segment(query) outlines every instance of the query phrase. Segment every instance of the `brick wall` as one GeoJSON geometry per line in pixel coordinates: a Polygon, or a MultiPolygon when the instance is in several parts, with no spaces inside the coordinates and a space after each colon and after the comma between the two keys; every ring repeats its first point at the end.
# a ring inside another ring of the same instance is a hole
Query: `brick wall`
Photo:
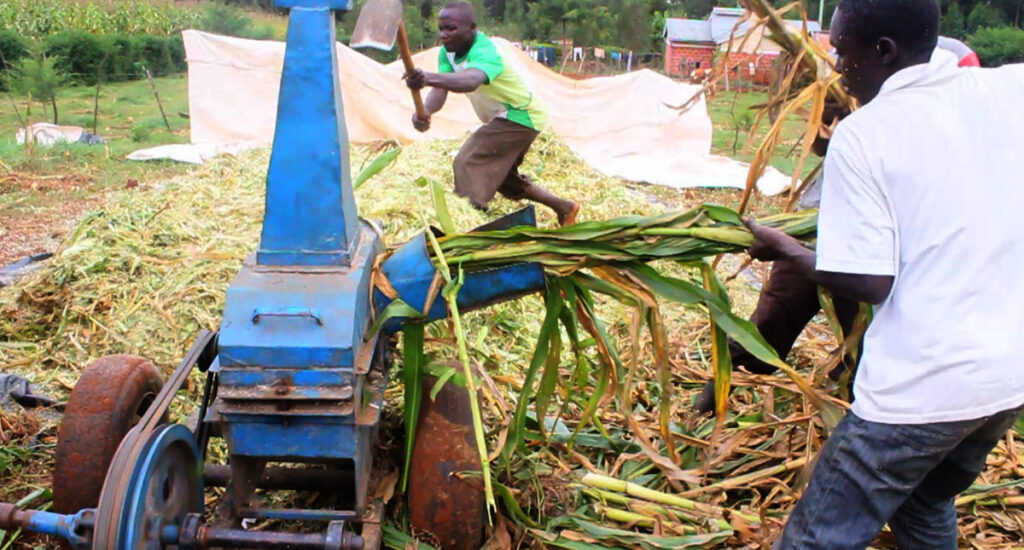
{"type": "MultiPolygon", "coordinates": [[[[714,46],[686,43],[670,43],[666,45],[665,64],[665,71],[667,75],[679,78],[687,78],[692,71],[697,68],[707,69],[712,67],[715,50],[714,46]]],[[[759,54],[735,52],[730,55],[730,66],[734,68],[734,72],[730,75],[730,79],[762,85],[766,85],[770,82],[774,62],[778,54],[759,54]],[[755,74],[751,77],[749,67],[750,62],[755,63],[755,74]]]]}
{"type": "Polygon", "coordinates": [[[665,66],[666,75],[684,78],[689,77],[689,73],[699,65],[701,69],[711,68],[714,50],[713,46],[706,46],[698,44],[674,43],[666,43],[665,66]]]}

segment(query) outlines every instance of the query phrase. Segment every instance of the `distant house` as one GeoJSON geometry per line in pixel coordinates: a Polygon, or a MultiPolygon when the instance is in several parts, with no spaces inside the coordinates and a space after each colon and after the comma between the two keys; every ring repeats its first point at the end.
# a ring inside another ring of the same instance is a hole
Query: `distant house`
{"type": "MultiPolygon", "coordinates": [[[[665,73],[671,76],[688,77],[695,69],[706,69],[711,68],[716,51],[725,51],[731,47],[730,63],[737,78],[763,84],[768,82],[772,65],[782,49],[764,35],[762,26],[755,35],[747,36],[751,25],[748,20],[736,28],[738,22],[745,13],[744,9],[715,7],[706,20],[667,18],[664,35],[666,43],[665,60],[665,73]]],[[[807,24],[808,31],[816,40],[821,31],[819,23],[810,20],[807,24]]],[[[802,21],[792,20],[786,22],[795,33],[802,29],[802,21]]]]}

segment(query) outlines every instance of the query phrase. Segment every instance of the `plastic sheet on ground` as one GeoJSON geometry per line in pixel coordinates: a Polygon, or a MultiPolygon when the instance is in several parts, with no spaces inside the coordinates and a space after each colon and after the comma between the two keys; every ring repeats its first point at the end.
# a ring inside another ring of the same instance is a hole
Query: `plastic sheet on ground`
{"type": "Polygon", "coordinates": [[[41,146],[52,146],[58,143],[81,143],[90,144],[105,143],[104,139],[97,135],[89,133],[79,126],[63,126],[50,123],[34,123],[25,128],[19,128],[16,132],[15,136],[17,145],[23,145],[29,141],[41,146]]]}
{"type": "Polygon", "coordinates": [[[212,143],[208,142],[197,144],[168,144],[135,151],[126,156],[127,160],[145,161],[166,159],[193,164],[203,164],[206,160],[223,154],[236,155],[242,152],[260,147],[264,142],[250,142],[212,143]]]}
{"type": "MultiPolygon", "coordinates": [[[[675,188],[700,187],[744,187],[748,166],[726,157],[711,155],[712,124],[703,101],[682,115],[671,106],[683,104],[697,92],[698,86],[677,82],[647,69],[614,76],[579,80],[570,79],[547,68],[501,38],[494,39],[504,55],[549,108],[550,129],[564,140],[585,162],[604,174],[675,188]]],[[[285,43],[239,39],[189,30],[183,33],[189,68],[189,102],[192,143],[198,145],[272,141],[285,43]]],[[[411,128],[412,100],[402,79],[402,63],[381,64],[339,43],[337,57],[349,139],[357,143],[391,138],[404,143],[424,139],[460,139],[481,124],[466,97],[450,93],[446,107],[433,116],[431,130],[423,135],[411,128]]],[[[789,185],[789,177],[770,169],[758,184],[764,194],[776,194],[789,185]]],[[[437,48],[415,54],[415,64],[427,71],[437,70],[437,48]]]]}

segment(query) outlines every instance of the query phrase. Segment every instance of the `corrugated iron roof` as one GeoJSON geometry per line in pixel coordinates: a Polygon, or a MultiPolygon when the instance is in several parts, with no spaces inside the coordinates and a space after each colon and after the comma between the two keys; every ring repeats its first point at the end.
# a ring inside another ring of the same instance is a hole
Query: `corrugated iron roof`
{"type": "Polygon", "coordinates": [[[703,20],[681,19],[671,18],[666,20],[666,25],[665,36],[667,40],[672,41],[695,42],[712,42],[710,22],[703,20]]]}
{"type": "MultiPolygon", "coordinates": [[[[721,44],[729,41],[737,22],[745,13],[742,8],[730,8],[714,7],[707,20],[670,18],[666,20],[666,26],[664,35],[667,40],[677,42],[699,42],[721,44]]],[[[786,23],[792,32],[800,32],[803,23],[798,20],[787,20],[786,23]]],[[[745,21],[736,31],[735,36],[741,37],[749,30],[751,25],[749,21],[745,21]]],[[[820,24],[815,21],[809,21],[807,25],[809,34],[822,30],[820,24]]]]}

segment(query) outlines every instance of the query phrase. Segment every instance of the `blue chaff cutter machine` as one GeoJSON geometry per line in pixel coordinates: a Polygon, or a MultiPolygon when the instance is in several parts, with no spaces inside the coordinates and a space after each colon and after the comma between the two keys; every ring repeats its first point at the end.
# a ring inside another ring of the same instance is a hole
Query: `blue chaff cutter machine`
{"type": "MultiPolygon", "coordinates": [[[[58,536],[66,548],[102,550],[239,548],[372,549],[381,545],[380,510],[369,503],[372,463],[390,353],[385,337],[367,336],[372,317],[392,300],[371,286],[374,266],[382,247],[377,230],[358,218],[350,176],[348,143],[336,62],[334,10],[350,10],[352,0],[276,0],[275,5],[291,10],[274,141],[267,179],[265,215],[259,249],[244,264],[228,290],[220,332],[203,332],[166,383],[150,362],[136,356],[105,356],[86,369],[69,400],[58,438],[53,512],[26,510],[0,503],[0,527],[58,536]],[[338,497],[331,509],[281,509],[262,505],[257,490],[311,490],[338,497]],[[189,426],[167,422],[170,403],[195,369],[206,375],[203,399],[189,426]],[[268,520],[327,523],[325,530],[248,530],[243,527],[253,520],[268,520]],[[220,436],[228,448],[229,464],[205,464],[209,441],[220,436]],[[226,505],[211,514],[206,508],[205,488],[223,485],[226,505]]],[[[461,468],[449,426],[467,397],[462,389],[425,401],[424,412],[442,415],[416,444],[431,451],[413,456],[432,476],[411,479],[411,489],[427,495],[413,505],[445,548],[474,548],[481,542],[483,501],[479,488],[457,484],[451,470],[461,468]]],[[[468,310],[535,292],[544,286],[543,270],[533,263],[468,274],[458,298],[461,309],[468,310]]],[[[400,297],[414,307],[422,308],[435,275],[422,234],[389,257],[380,268],[400,297]]],[[[488,225],[487,229],[534,224],[532,207],[488,225]]],[[[439,298],[425,314],[429,320],[447,317],[447,304],[439,298]]],[[[384,333],[401,330],[401,319],[389,321],[384,333]]]]}

